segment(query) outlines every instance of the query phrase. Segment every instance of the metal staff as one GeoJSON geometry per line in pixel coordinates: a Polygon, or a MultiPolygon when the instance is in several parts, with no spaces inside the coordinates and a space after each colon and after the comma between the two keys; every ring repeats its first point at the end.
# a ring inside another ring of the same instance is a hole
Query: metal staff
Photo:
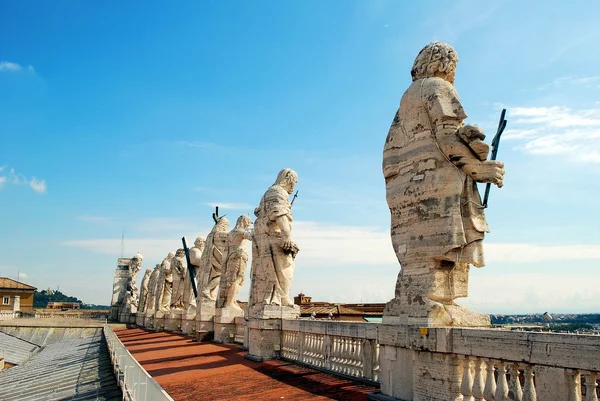
{"type": "MultiPolygon", "coordinates": [[[[492,151],[490,160],[496,160],[500,139],[501,136],[507,124],[507,120],[505,119],[506,109],[503,109],[500,118],[499,123],[496,134],[493,139],[491,144],[492,148],[492,151]]],[[[485,193],[482,207],[487,209],[488,205],[488,201],[491,187],[491,183],[487,183],[485,190],[485,193]]]]}
{"type": "Polygon", "coordinates": [[[192,288],[193,292],[194,292],[195,298],[198,298],[198,291],[196,285],[196,281],[195,272],[190,261],[189,250],[187,246],[185,237],[182,237],[182,241],[183,247],[185,253],[188,269],[188,273],[190,276],[192,288]]]}

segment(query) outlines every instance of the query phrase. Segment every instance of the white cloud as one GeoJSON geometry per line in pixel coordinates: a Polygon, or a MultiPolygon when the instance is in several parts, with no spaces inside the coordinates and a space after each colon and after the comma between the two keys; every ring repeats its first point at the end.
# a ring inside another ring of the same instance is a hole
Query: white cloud
{"type": "Polygon", "coordinates": [[[47,190],[47,186],[45,180],[37,180],[36,178],[32,178],[29,182],[30,187],[36,192],[41,193],[45,193],[47,190]]]}
{"type": "MultiPolygon", "coordinates": [[[[600,289],[596,284],[599,276],[577,273],[558,273],[547,268],[541,273],[538,266],[531,266],[537,261],[546,267],[567,265],[566,261],[576,261],[579,266],[585,260],[600,260],[600,245],[563,245],[559,246],[511,243],[484,243],[488,265],[485,269],[471,269],[470,297],[460,302],[476,310],[492,313],[500,313],[553,310],[592,311],[600,302],[600,289]]],[[[400,268],[392,248],[388,227],[363,227],[307,221],[294,221],[293,236],[300,249],[297,259],[292,290],[293,294],[301,291],[317,300],[336,302],[384,302],[392,298],[397,274],[400,268]]],[[[131,255],[138,251],[144,255],[144,268],[150,268],[161,261],[169,252],[181,247],[180,237],[168,238],[162,237],[157,239],[147,238],[126,238],[124,255],[131,255]]],[[[121,250],[121,238],[64,241],[61,245],[80,248],[92,252],[119,257],[121,250]]],[[[247,297],[250,282],[248,278],[238,298],[247,297]]],[[[211,228],[205,228],[195,231],[206,237],[211,228]]],[[[190,245],[194,238],[189,235],[187,240],[190,245]]],[[[246,272],[247,279],[250,272],[249,265],[246,272]]]]}
{"type": "Polygon", "coordinates": [[[18,278],[19,280],[24,279],[28,279],[29,276],[25,273],[23,272],[19,272],[18,274],[18,278]]]}
{"type": "Polygon", "coordinates": [[[0,72],[4,71],[13,72],[17,72],[21,70],[22,68],[19,64],[7,61],[1,61],[0,64],[0,72]]]}
{"type": "Polygon", "coordinates": [[[255,206],[250,205],[250,204],[243,203],[239,203],[217,202],[208,202],[207,205],[213,207],[213,208],[218,206],[220,209],[239,210],[254,210],[255,206]]]}
{"type": "Polygon", "coordinates": [[[23,175],[15,172],[14,168],[12,168],[5,173],[5,166],[0,166],[0,190],[5,184],[22,185],[27,185],[33,190],[38,193],[45,193],[47,190],[47,185],[44,179],[38,180],[37,178],[33,177],[30,179],[23,175]]]}
{"type": "Polygon", "coordinates": [[[600,109],[589,109],[575,110],[562,106],[554,106],[552,107],[514,107],[509,109],[510,124],[515,126],[505,132],[504,139],[519,142],[516,149],[535,155],[562,155],[571,160],[584,163],[600,163],[600,109]]]}
{"type": "Polygon", "coordinates": [[[583,85],[587,87],[593,87],[595,83],[600,82],[600,76],[589,76],[585,77],[569,76],[563,76],[565,77],[560,77],[551,82],[542,85],[537,88],[539,90],[543,90],[563,87],[568,86],[579,85],[583,85]]]}

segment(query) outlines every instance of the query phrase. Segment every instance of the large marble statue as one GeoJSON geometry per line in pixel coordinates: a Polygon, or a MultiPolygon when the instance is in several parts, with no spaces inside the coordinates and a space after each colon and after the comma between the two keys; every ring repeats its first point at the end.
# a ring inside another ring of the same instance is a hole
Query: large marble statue
{"type": "Polygon", "coordinates": [[[141,284],[140,295],[138,307],[138,313],[144,313],[146,308],[147,300],[148,296],[149,282],[152,271],[151,269],[147,269],[142,279],[141,284]]]}
{"type": "Polygon", "coordinates": [[[200,266],[201,273],[201,281],[199,278],[199,283],[201,294],[203,301],[216,301],[217,289],[220,281],[221,273],[227,246],[227,233],[229,225],[229,221],[224,217],[220,217],[211,231],[208,235],[206,241],[205,249],[202,255],[200,266]]]}
{"type": "Polygon", "coordinates": [[[294,307],[293,301],[289,296],[294,270],[294,259],[299,249],[292,239],[292,211],[289,195],[293,193],[298,177],[294,170],[286,168],[279,172],[276,182],[266,191],[254,213],[256,218],[254,225],[253,243],[252,276],[249,310],[250,315],[254,315],[262,310],[265,305],[289,306],[294,307]]]}
{"type": "MultiPolygon", "coordinates": [[[[194,277],[196,277],[196,284],[198,281],[198,276],[200,273],[201,256],[205,247],[206,238],[199,236],[195,241],[193,247],[189,249],[189,255],[191,266],[194,272],[194,277]]],[[[196,311],[197,303],[192,287],[191,276],[188,271],[184,285],[184,310],[188,313],[193,313],[196,311]]]]}
{"type": "Polygon", "coordinates": [[[216,306],[218,308],[233,308],[242,311],[236,300],[239,291],[243,284],[248,260],[248,256],[247,249],[249,241],[252,237],[252,231],[248,230],[251,224],[250,216],[243,215],[238,218],[235,227],[228,233],[228,247],[226,260],[224,264],[216,306]]]}
{"type": "Polygon", "coordinates": [[[160,264],[156,264],[154,269],[151,274],[148,283],[148,291],[146,299],[145,308],[142,312],[149,312],[153,313],[155,309],[156,301],[156,289],[158,278],[160,274],[160,264]]]}
{"type": "Polygon", "coordinates": [[[391,214],[391,234],[394,250],[401,265],[401,270],[396,284],[395,297],[385,306],[384,323],[411,321],[416,324],[474,326],[489,325],[489,317],[456,305],[454,299],[467,296],[469,264],[479,267],[484,265],[482,242],[485,232],[489,232],[476,183],[492,183],[501,187],[504,173],[503,162],[487,161],[488,146],[481,141],[485,137],[479,128],[471,125],[462,126],[467,116],[453,85],[458,58],[453,48],[446,43],[436,42],[424,47],[416,58],[411,73],[413,82],[404,94],[386,139],[383,156],[383,169],[386,185],[386,196],[391,214]]]}
{"type": "Polygon", "coordinates": [[[136,313],[138,309],[139,299],[139,290],[137,286],[137,277],[142,265],[143,261],[143,257],[141,254],[137,253],[130,259],[129,268],[130,275],[127,282],[126,287],[126,292],[124,301],[121,310],[124,313],[136,313]]]}
{"type": "Polygon", "coordinates": [[[183,309],[184,303],[184,285],[187,275],[187,264],[185,258],[185,251],[181,248],[176,251],[172,264],[173,286],[171,302],[171,309],[183,309]]]}
{"type": "Polygon", "coordinates": [[[156,309],[165,312],[169,311],[171,302],[172,294],[172,285],[173,277],[171,268],[172,262],[175,256],[175,252],[170,252],[161,264],[160,273],[159,279],[157,283],[157,302],[156,309]]]}

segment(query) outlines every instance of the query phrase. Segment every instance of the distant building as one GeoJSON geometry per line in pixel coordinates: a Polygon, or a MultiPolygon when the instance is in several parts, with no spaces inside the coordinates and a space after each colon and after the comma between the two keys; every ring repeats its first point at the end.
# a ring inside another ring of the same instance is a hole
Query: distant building
{"type": "Polygon", "coordinates": [[[17,311],[33,311],[34,292],[37,288],[6,277],[0,277],[0,310],[15,310],[15,306],[17,311]]]}
{"type": "Polygon", "coordinates": [[[48,302],[47,306],[45,307],[48,309],[59,309],[63,310],[72,309],[80,309],[82,303],[78,302],[48,302]]]}
{"type": "Polygon", "coordinates": [[[321,302],[313,302],[311,297],[301,293],[294,297],[294,303],[300,306],[301,317],[313,317],[317,319],[326,319],[350,321],[358,321],[381,322],[385,303],[354,303],[350,304],[321,302]]]}

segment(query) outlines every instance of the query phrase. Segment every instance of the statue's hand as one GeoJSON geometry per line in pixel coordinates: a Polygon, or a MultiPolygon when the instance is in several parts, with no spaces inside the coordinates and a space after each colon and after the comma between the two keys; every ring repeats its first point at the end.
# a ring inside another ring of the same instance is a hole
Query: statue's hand
{"type": "Polygon", "coordinates": [[[293,249],[296,245],[295,244],[292,240],[291,235],[282,235],[281,240],[281,245],[284,250],[289,251],[293,249]]]}
{"type": "Polygon", "coordinates": [[[492,183],[498,186],[499,188],[503,186],[503,179],[505,172],[504,163],[499,161],[483,161],[479,166],[474,172],[472,176],[476,181],[486,183],[492,183]]]}

